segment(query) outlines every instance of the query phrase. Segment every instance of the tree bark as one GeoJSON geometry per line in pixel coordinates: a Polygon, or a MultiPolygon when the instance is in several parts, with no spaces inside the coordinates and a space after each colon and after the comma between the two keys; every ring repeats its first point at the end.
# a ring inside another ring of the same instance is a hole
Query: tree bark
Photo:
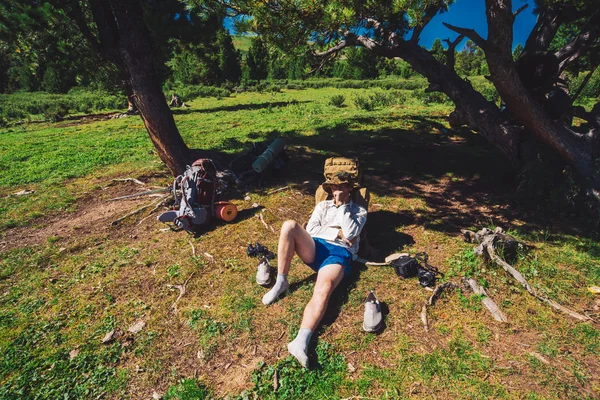
{"type": "Polygon", "coordinates": [[[594,170],[595,138],[575,133],[561,123],[553,121],[538,102],[534,100],[522,83],[512,58],[513,19],[510,0],[486,0],[486,11],[488,23],[488,37],[485,54],[492,80],[502,99],[513,116],[542,143],[547,144],[578,171],[581,176],[588,179],[592,187],[596,190],[600,189],[600,180],[594,170]]]}
{"type": "Polygon", "coordinates": [[[118,39],[117,43],[120,56],[126,68],[135,103],[139,110],[141,117],[160,158],[175,177],[184,171],[186,166],[190,161],[190,152],[179,132],[161,89],[153,67],[152,47],[149,38],[149,34],[143,20],[143,12],[138,1],[134,0],[111,0],[110,4],[118,27],[118,39]]]}
{"type": "Polygon", "coordinates": [[[155,147],[159,157],[175,177],[183,172],[195,154],[186,145],[179,132],[163,94],[153,66],[153,52],[149,33],[144,23],[142,7],[138,0],[88,0],[89,10],[97,29],[97,36],[89,28],[86,13],[79,2],[74,0],[63,1],[55,0],[54,4],[58,7],[63,8],[80,29],[83,35],[96,50],[107,60],[114,64],[123,75],[129,106],[134,105],[139,111],[150,138],[155,147]]]}
{"type": "Polygon", "coordinates": [[[477,131],[491,143],[500,148],[514,166],[519,165],[519,144],[520,128],[508,124],[506,118],[495,105],[489,102],[466,81],[460,78],[453,69],[449,68],[434,58],[428,51],[417,45],[405,42],[397,48],[397,55],[409,63],[414,70],[427,78],[431,84],[438,85],[442,91],[454,102],[463,122],[471,128],[477,131]]]}

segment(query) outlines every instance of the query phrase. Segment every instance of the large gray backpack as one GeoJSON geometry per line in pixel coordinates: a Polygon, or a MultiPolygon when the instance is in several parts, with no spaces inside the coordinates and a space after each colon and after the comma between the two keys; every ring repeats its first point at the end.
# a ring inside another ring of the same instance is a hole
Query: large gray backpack
{"type": "Polygon", "coordinates": [[[210,221],[214,214],[214,208],[217,186],[217,182],[216,169],[211,159],[198,159],[191,166],[187,166],[186,170],[183,174],[176,177],[173,182],[174,210],[167,211],[158,216],[158,220],[165,223],[170,222],[187,231],[192,231],[210,221]],[[181,198],[177,194],[181,192],[181,198]]]}

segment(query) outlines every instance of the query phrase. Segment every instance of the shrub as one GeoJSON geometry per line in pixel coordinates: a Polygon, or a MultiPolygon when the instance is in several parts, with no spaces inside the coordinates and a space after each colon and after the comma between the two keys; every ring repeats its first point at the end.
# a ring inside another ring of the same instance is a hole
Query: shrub
{"type": "Polygon", "coordinates": [[[230,97],[231,91],[226,88],[216,87],[212,86],[194,85],[186,85],[188,86],[176,87],[164,91],[169,95],[166,97],[170,98],[170,93],[176,93],[182,98],[184,102],[195,98],[204,97],[214,97],[219,98],[230,97]]]}
{"type": "Polygon", "coordinates": [[[345,96],[341,95],[335,95],[330,98],[329,104],[336,107],[342,107],[345,100],[345,96]]]}
{"type": "Polygon", "coordinates": [[[7,122],[13,120],[21,120],[25,118],[26,118],[27,114],[17,106],[11,105],[10,104],[5,106],[0,114],[4,117],[7,122]]]}
{"type": "Polygon", "coordinates": [[[357,107],[367,111],[371,111],[374,109],[374,105],[370,98],[366,96],[357,95],[354,100],[354,102],[357,107]]]}
{"type": "Polygon", "coordinates": [[[62,103],[55,103],[47,106],[44,111],[43,115],[46,120],[52,122],[56,122],[60,121],[67,115],[69,110],[66,104],[62,103]]]}
{"type": "Polygon", "coordinates": [[[423,89],[419,90],[415,90],[413,93],[414,97],[426,105],[432,104],[440,104],[449,103],[450,99],[442,92],[427,92],[423,89]]]}
{"type": "Polygon", "coordinates": [[[373,106],[378,107],[382,107],[389,106],[395,103],[395,99],[393,95],[391,93],[387,92],[379,91],[377,91],[370,95],[370,99],[373,104],[373,106]]]}

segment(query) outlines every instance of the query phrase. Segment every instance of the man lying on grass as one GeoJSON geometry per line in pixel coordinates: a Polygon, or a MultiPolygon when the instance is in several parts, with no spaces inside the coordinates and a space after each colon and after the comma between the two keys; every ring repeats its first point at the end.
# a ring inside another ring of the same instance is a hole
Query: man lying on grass
{"type": "Polygon", "coordinates": [[[366,222],[367,210],[351,201],[351,191],[358,186],[347,173],[341,172],[323,184],[325,190],[332,194],[333,199],[320,202],[315,208],[305,229],[295,221],[287,220],[282,227],[278,247],[278,274],[276,282],[271,290],[261,299],[266,306],[272,303],[289,287],[287,277],[292,259],[295,252],[305,264],[317,272],[317,278],[312,298],[306,306],[298,335],[288,346],[288,350],[304,367],[308,368],[307,348],[313,332],[324,315],[330,296],[341,280],[349,275],[352,261],[356,256],[359,246],[359,235],[366,222]]]}

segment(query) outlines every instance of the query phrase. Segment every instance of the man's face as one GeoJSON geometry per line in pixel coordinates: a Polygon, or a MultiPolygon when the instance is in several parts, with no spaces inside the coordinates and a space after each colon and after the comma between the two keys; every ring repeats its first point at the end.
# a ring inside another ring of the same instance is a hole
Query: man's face
{"type": "Polygon", "coordinates": [[[346,184],[335,184],[330,186],[331,192],[333,197],[334,203],[337,206],[350,202],[350,197],[351,187],[346,184]]]}
{"type": "Polygon", "coordinates": [[[334,196],[336,195],[336,191],[338,194],[342,194],[349,195],[351,190],[349,185],[345,184],[332,184],[331,186],[330,184],[331,191],[334,196]]]}

